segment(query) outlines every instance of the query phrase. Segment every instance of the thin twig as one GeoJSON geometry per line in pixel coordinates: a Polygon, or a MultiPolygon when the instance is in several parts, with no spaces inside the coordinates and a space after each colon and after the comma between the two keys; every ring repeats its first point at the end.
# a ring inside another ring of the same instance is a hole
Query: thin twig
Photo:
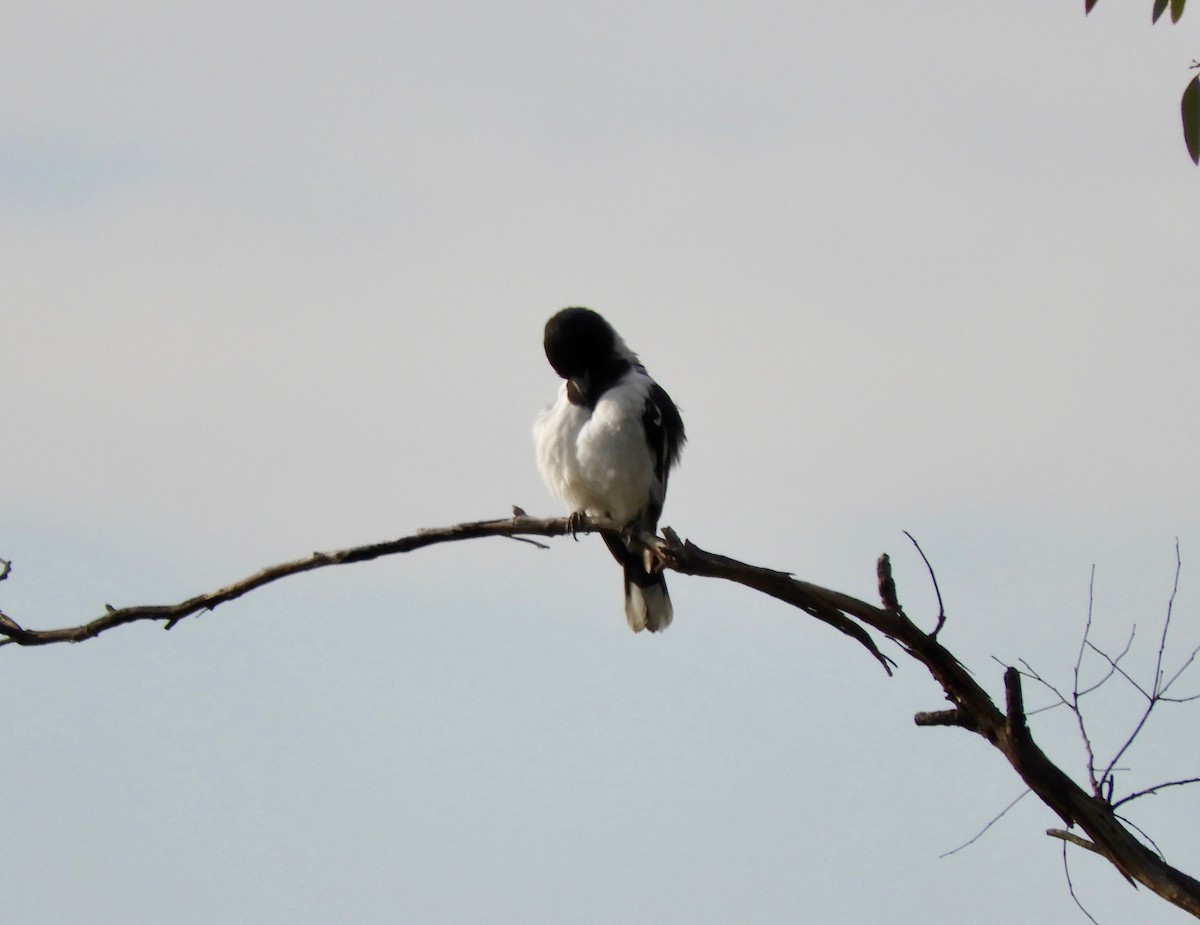
{"type": "MultiPolygon", "coordinates": [[[[1108,672],[1096,682],[1079,692],[1080,698],[1098,689],[1115,674],[1120,661],[1128,654],[1136,635],[1136,623],[1131,628],[1129,637],[1121,651],[1114,658],[1102,653],[1110,665],[1108,672]]],[[[1096,651],[1101,651],[1097,647],[1096,651]]]]}
{"type": "MultiPolygon", "coordinates": [[[[1111,666],[1119,665],[1120,660],[1129,653],[1136,629],[1136,625],[1132,628],[1130,636],[1121,652],[1114,658],[1103,655],[1110,663],[1110,668],[1100,679],[1078,692],[1078,701],[1102,687],[1116,672],[1116,668],[1111,666]]],[[[1060,701],[1029,711],[1027,715],[1031,716],[1064,706],[1070,707],[1072,705],[1061,698],[1060,701]]]]}
{"type": "Polygon", "coordinates": [[[1112,758],[1105,771],[1102,779],[1109,780],[1117,764],[1132,745],[1145,726],[1157,701],[1157,698],[1151,698],[1137,723],[1125,741],[1112,758]]]}
{"type": "Polygon", "coordinates": [[[1179,585],[1181,570],[1181,558],[1179,541],[1177,536],[1175,542],[1176,566],[1172,590],[1168,602],[1160,640],[1160,644],[1156,664],[1154,687],[1154,692],[1156,696],[1162,692],[1162,685],[1163,677],[1162,666],[1167,638],[1179,585]]]}
{"type": "Polygon", "coordinates": [[[931,639],[936,639],[946,621],[946,617],[942,598],[934,570],[919,543],[909,531],[903,530],[904,534],[908,537],[920,555],[928,570],[938,603],[938,616],[936,626],[930,634],[931,639]]]}
{"type": "Polygon", "coordinates": [[[551,549],[551,546],[531,538],[519,536],[508,536],[507,538],[512,540],[529,544],[534,546],[540,549],[547,550],[551,549]]]}
{"type": "MultiPolygon", "coordinates": [[[[1164,619],[1156,661],[1153,685],[1149,694],[1123,670],[1109,659],[1117,671],[1147,697],[1147,704],[1141,716],[1130,734],[1111,760],[1101,780],[1109,780],[1113,769],[1132,745],[1148,721],[1152,712],[1161,699],[1164,689],[1162,667],[1167,639],[1178,589],[1182,565],[1179,542],[1177,537],[1175,544],[1176,562],[1173,584],[1164,619]]],[[[1095,651],[1108,658],[1104,653],[1092,646],[1095,651]]],[[[1177,672],[1168,685],[1178,677],[1177,672]]]]}
{"type": "Polygon", "coordinates": [[[980,838],[997,822],[1002,818],[1019,802],[1032,791],[1027,788],[986,824],[977,834],[967,841],[955,848],[937,856],[941,859],[948,857],[975,843],[980,838]]]}
{"type": "MultiPolygon", "coordinates": [[[[1078,692],[1078,701],[1102,687],[1116,672],[1116,668],[1111,666],[1119,665],[1120,661],[1129,653],[1136,634],[1136,624],[1131,629],[1130,635],[1121,651],[1115,658],[1103,655],[1110,663],[1110,668],[1101,678],[1078,692]]],[[[1059,701],[1028,711],[1027,715],[1032,716],[1065,706],[1072,706],[1060,697],[1059,701]]]]}
{"type": "MultiPolygon", "coordinates": [[[[1024,658],[1018,660],[1025,670],[1019,673],[1025,677],[1037,682],[1043,686],[1057,697],[1059,701],[1059,705],[1063,705],[1073,709],[1072,703],[1052,684],[1040,675],[1024,658]]],[[[1026,715],[1032,715],[1046,708],[1041,708],[1041,710],[1033,711],[1026,715]]],[[[1013,666],[1004,666],[1007,668],[1013,666]]]]}
{"type": "Polygon", "coordinates": [[[1148,691],[1140,684],[1113,659],[1102,650],[1089,641],[1087,647],[1100,656],[1109,663],[1113,671],[1120,675],[1148,701],[1154,700],[1154,694],[1148,691]]]}
{"type": "Polygon", "coordinates": [[[1076,719],[1079,732],[1084,745],[1088,778],[1095,794],[1100,797],[1102,789],[1102,781],[1098,781],[1095,772],[1095,755],[1083,714],[1079,706],[1081,694],[1079,681],[1080,671],[1086,647],[1090,644],[1089,639],[1093,618],[1095,571],[1095,566],[1093,562],[1089,580],[1087,613],[1083,635],[1074,668],[1071,707],[1076,719]]]}
{"type": "Polygon", "coordinates": [[[1095,564],[1092,563],[1088,591],[1088,604],[1084,631],[1074,668],[1075,677],[1077,681],[1084,653],[1088,642],[1093,617],[1095,570],[1095,564]]]}
{"type": "Polygon", "coordinates": [[[1114,812],[1114,817],[1118,819],[1138,833],[1141,837],[1150,847],[1159,858],[1165,861],[1165,856],[1154,840],[1148,833],[1125,816],[1114,812]]]}
{"type": "MultiPolygon", "coordinates": [[[[1083,905],[1076,894],[1070,874],[1067,850],[1067,841],[1075,841],[1073,835],[1070,839],[1065,839],[1062,848],[1062,857],[1065,876],[1071,898],[1082,913],[1095,925],[1100,925],[1097,921],[1083,905]]],[[[1069,833],[1062,833],[1068,836],[1069,833]]]]}
{"type": "MultiPolygon", "coordinates": [[[[1200,646],[1197,646],[1181,666],[1162,688],[1160,692],[1163,695],[1187,669],[1192,665],[1200,651],[1200,646]]],[[[1187,700],[1196,699],[1197,695],[1183,699],[1187,700]]],[[[1163,697],[1159,699],[1173,699],[1163,697]]]]}
{"type": "Polygon", "coordinates": [[[1163,783],[1132,793],[1112,803],[1112,807],[1114,810],[1127,803],[1145,796],[1155,794],[1162,790],[1172,787],[1200,783],[1200,777],[1195,777],[1184,779],[1176,780],[1163,783]]]}

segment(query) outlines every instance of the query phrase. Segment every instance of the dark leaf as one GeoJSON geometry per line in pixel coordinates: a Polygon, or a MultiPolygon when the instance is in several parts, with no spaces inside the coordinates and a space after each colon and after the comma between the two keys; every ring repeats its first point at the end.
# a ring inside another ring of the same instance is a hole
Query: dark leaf
{"type": "Polygon", "coordinates": [[[1185,89],[1181,102],[1181,110],[1185,142],[1190,156],[1196,165],[1200,165],[1200,74],[1191,80],[1185,89]]]}
{"type": "Polygon", "coordinates": [[[1156,23],[1163,13],[1168,7],[1170,0],[1155,0],[1153,10],[1152,19],[1152,23],[1156,23]]]}
{"type": "Polygon", "coordinates": [[[1186,0],[1170,0],[1172,22],[1174,23],[1178,22],[1183,13],[1186,0]]]}
{"type": "Polygon", "coordinates": [[[1085,0],[1085,15],[1090,13],[1098,0],[1085,0]]]}

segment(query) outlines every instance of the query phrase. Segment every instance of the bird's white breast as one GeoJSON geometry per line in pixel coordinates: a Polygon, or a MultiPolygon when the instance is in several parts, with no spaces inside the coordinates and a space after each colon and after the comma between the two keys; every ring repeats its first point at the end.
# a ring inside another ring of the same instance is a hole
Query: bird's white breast
{"type": "Polygon", "coordinates": [[[646,442],[643,415],[651,379],[639,370],[632,370],[601,397],[593,410],[574,405],[568,399],[564,382],[554,404],[540,415],[534,428],[539,470],[550,491],[563,500],[571,511],[583,510],[592,515],[607,515],[623,523],[633,520],[643,509],[650,498],[661,491],[654,474],[652,457],[646,442]]]}

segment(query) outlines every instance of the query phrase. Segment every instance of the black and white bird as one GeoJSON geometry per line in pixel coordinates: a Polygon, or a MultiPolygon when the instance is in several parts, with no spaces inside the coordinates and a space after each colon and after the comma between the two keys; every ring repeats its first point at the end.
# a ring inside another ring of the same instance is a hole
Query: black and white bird
{"type": "MultiPolygon", "coordinates": [[[[683,420],[669,395],[649,376],[637,357],[602,315],[585,308],[572,306],[557,313],[546,322],[543,345],[551,366],[565,380],[554,403],[538,417],[534,429],[539,471],[550,491],[566,503],[571,514],[608,517],[631,528],[655,531],[664,503],[670,469],[677,463],[685,438],[683,420]]],[[[626,618],[633,631],[660,631],[672,622],[673,610],[664,577],[618,539],[604,535],[607,546],[624,569],[626,618]]]]}

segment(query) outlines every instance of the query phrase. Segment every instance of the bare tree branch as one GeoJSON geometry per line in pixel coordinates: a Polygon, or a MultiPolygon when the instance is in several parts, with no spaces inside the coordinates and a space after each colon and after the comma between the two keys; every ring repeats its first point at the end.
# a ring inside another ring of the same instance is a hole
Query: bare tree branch
{"type": "MultiPolygon", "coordinates": [[[[565,518],[533,519],[522,512],[509,519],[464,523],[442,528],[424,529],[399,539],[329,552],[315,552],[306,557],[268,567],[216,591],[193,597],[176,604],[124,607],[106,606],[106,613],[83,625],[51,630],[28,630],[0,611],[0,646],[14,644],[25,646],[84,641],[119,626],[141,621],[158,621],[168,630],[184,619],[236,599],[249,592],[289,576],[324,567],[368,561],[385,556],[408,553],[434,544],[493,536],[524,540],[531,536],[558,536],[595,531],[621,535],[621,525],[602,519],[590,519],[576,525],[565,518]]],[[[881,653],[868,632],[841,612],[836,602],[837,594],[793,579],[788,573],[752,566],[683,544],[667,530],[681,556],[672,563],[663,556],[669,545],[651,534],[636,538],[669,567],[692,574],[723,578],[758,589],[797,607],[855,639],[875,657],[890,675],[895,662],[881,653]]]]}
{"type": "Polygon", "coordinates": [[[37,646],[63,642],[81,642],[120,626],[141,621],[158,621],[170,630],[181,620],[236,599],[254,590],[287,577],[323,567],[369,561],[385,556],[400,554],[446,542],[490,536],[524,538],[530,536],[560,536],[567,532],[565,519],[539,519],[520,516],[509,519],[459,524],[449,527],[420,530],[411,535],[385,542],[363,545],[331,552],[315,552],[308,556],[268,567],[215,591],[198,595],[176,604],[139,606],[117,608],[107,605],[104,614],[83,625],[51,630],[25,629],[11,618],[0,612],[1,645],[37,646]]]}
{"type": "MultiPolygon", "coordinates": [[[[684,574],[717,578],[740,583],[798,608],[844,633],[867,649],[890,674],[894,662],[880,652],[871,631],[887,637],[927,670],[944,693],[952,709],[916,714],[917,725],[952,725],[979,735],[1001,752],[1029,789],[1070,828],[1078,827],[1087,841],[1123,875],[1200,919],[1200,881],[1166,863],[1140,840],[1116,816],[1110,801],[1085,791],[1047,757],[1034,740],[1026,722],[1019,670],[1009,666],[1004,673],[1005,709],[1001,711],[964,665],[931,634],[921,630],[899,609],[877,607],[850,596],[794,578],[787,572],[755,566],[702,549],[666,528],[663,539],[648,533],[624,538],[640,545],[663,567],[684,574]]],[[[90,639],[115,627],[140,621],[156,621],[169,628],[188,617],[216,607],[283,578],[322,567],[368,561],[446,542],[494,536],[517,538],[561,536],[575,531],[620,533],[620,524],[596,519],[575,526],[566,519],[537,519],[516,511],[515,517],[425,530],[395,540],[321,553],[268,567],[225,587],[172,605],[112,608],[89,623],[62,629],[30,630],[0,614],[0,644],[31,646],[90,639]]],[[[1152,696],[1162,697],[1161,665],[1152,696]]]]}

